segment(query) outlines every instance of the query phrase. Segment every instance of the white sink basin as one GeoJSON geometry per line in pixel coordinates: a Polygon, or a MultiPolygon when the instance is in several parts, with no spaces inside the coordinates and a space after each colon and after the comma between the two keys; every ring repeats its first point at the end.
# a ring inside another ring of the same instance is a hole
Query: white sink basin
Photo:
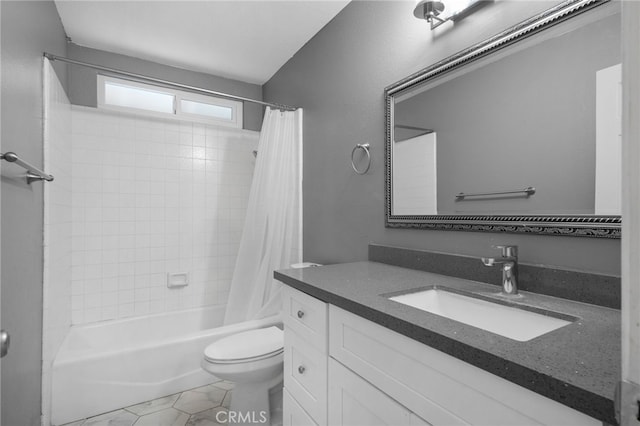
{"type": "Polygon", "coordinates": [[[549,315],[556,315],[576,319],[566,315],[543,311],[539,313],[478,298],[472,295],[468,296],[439,288],[433,288],[410,293],[388,297],[391,300],[407,305],[500,335],[518,341],[527,341],[562,327],[571,323],[572,321],[549,315]]]}

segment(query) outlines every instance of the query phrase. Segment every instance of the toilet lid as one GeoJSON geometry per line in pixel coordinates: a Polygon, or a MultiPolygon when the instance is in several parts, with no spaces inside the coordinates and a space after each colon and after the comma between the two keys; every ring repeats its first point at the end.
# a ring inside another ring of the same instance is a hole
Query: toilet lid
{"type": "Polygon", "coordinates": [[[223,338],[209,345],[204,351],[204,355],[207,360],[214,362],[225,362],[260,359],[265,358],[279,353],[283,351],[283,331],[274,325],[270,327],[246,331],[223,338]]]}

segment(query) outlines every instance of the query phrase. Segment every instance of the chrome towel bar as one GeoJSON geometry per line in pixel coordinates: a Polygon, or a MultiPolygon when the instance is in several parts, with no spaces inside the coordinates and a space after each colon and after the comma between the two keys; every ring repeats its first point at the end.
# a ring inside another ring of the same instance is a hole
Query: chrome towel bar
{"type": "Polygon", "coordinates": [[[40,181],[44,180],[49,181],[53,181],[55,177],[42,171],[29,163],[24,161],[18,157],[18,155],[12,152],[7,152],[3,154],[0,152],[0,158],[8,162],[14,163],[22,167],[27,170],[27,176],[26,174],[27,183],[30,184],[35,181],[40,181]]]}
{"type": "Polygon", "coordinates": [[[459,201],[464,199],[467,197],[474,197],[487,196],[498,195],[515,194],[524,193],[527,197],[535,194],[536,190],[534,187],[528,187],[522,190],[504,191],[499,192],[477,193],[460,193],[456,195],[456,200],[459,201]]]}

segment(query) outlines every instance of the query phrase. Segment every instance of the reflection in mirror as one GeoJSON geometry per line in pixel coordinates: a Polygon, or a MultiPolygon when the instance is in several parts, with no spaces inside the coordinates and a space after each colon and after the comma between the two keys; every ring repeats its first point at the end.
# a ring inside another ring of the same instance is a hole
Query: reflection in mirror
{"type": "Polygon", "coordinates": [[[437,214],[437,172],[436,149],[436,133],[431,130],[420,135],[401,139],[395,138],[394,143],[394,160],[403,166],[393,169],[394,213],[403,215],[437,214]]]}
{"type": "Polygon", "coordinates": [[[613,216],[618,228],[621,199],[620,146],[621,142],[620,35],[619,5],[611,3],[574,16],[570,19],[483,56],[429,76],[430,69],[424,70],[426,78],[412,77],[415,82],[408,84],[404,80],[386,89],[388,113],[387,143],[389,167],[387,190],[387,223],[428,223],[441,217],[473,216],[481,222],[487,216],[503,216],[520,224],[543,214],[555,218],[600,215],[613,216]],[[456,197],[461,192],[472,196],[456,197]]]}

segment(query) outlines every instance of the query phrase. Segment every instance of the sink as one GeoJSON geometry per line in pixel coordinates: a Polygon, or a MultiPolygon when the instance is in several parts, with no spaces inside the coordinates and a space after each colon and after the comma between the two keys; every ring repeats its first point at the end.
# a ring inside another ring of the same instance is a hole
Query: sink
{"type": "Polygon", "coordinates": [[[485,296],[435,286],[427,289],[419,289],[412,292],[396,295],[385,295],[388,299],[497,334],[518,341],[525,342],[565,326],[578,319],[567,315],[538,308],[512,303],[505,300],[493,300],[485,296]]]}

